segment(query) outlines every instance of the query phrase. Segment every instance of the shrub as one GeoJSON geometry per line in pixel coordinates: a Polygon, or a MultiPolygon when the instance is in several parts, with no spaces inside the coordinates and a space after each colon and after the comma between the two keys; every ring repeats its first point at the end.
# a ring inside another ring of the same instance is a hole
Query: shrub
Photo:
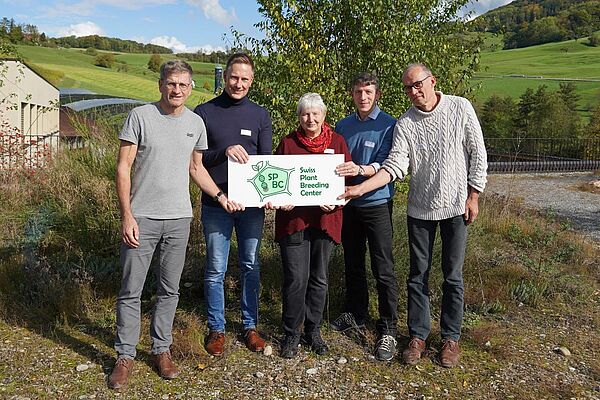
{"type": "Polygon", "coordinates": [[[600,44],[600,33],[597,33],[590,35],[588,38],[589,45],[594,47],[598,47],[600,44]]]}
{"type": "Polygon", "coordinates": [[[158,72],[160,71],[160,67],[163,61],[160,55],[158,54],[152,54],[148,62],[148,69],[149,69],[154,72],[158,72]]]}
{"type": "Polygon", "coordinates": [[[129,68],[126,62],[120,62],[117,64],[117,68],[116,68],[118,72],[128,72],[129,68]]]}
{"type": "Polygon", "coordinates": [[[98,54],[97,50],[93,47],[89,47],[85,50],[84,54],[92,56],[96,56],[98,54]]]}
{"type": "Polygon", "coordinates": [[[94,64],[97,66],[107,68],[112,68],[115,62],[115,58],[113,54],[111,53],[104,53],[97,56],[96,56],[94,64]]]}

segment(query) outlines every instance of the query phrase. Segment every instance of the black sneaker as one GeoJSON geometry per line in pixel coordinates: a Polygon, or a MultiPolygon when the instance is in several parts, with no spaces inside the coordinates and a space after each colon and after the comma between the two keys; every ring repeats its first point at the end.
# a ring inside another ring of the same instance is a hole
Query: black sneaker
{"type": "Polygon", "coordinates": [[[354,317],[352,313],[348,312],[344,312],[336,319],[330,323],[330,328],[335,331],[342,332],[346,332],[353,329],[361,331],[365,328],[365,324],[358,324],[354,317]]]}
{"type": "Polygon", "coordinates": [[[297,355],[300,342],[300,334],[286,334],[282,342],[281,347],[280,353],[281,357],[290,359],[295,357],[297,355]]]}
{"type": "Polygon", "coordinates": [[[396,352],[396,348],[397,342],[393,336],[384,334],[380,338],[376,345],[375,358],[380,361],[390,361],[394,356],[396,352]]]}
{"type": "Polygon", "coordinates": [[[304,334],[304,340],[311,350],[318,355],[324,355],[328,353],[329,349],[327,345],[321,336],[320,331],[309,332],[304,334]]]}

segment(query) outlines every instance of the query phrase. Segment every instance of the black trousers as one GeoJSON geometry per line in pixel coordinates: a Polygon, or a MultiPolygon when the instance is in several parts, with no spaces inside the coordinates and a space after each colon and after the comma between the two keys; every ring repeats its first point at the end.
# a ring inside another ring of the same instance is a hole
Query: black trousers
{"type": "Polygon", "coordinates": [[[364,207],[344,206],[343,213],[342,242],[344,250],[346,290],[346,311],[352,313],[359,324],[364,323],[368,315],[369,298],[365,262],[367,241],[369,248],[372,272],[376,281],[378,300],[379,319],[376,324],[379,334],[385,334],[396,335],[398,292],[398,286],[395,274],[392,250],[393,229],[392,224],[392,217],[393,201],[372,207],[364,207]]]}
{"type": "Polygon", "coordinates": [[[297,334],[301,332],[301,327],[304,322],[304,332],[309,333],[319,329],[322,322],[328,287],[328,265],[334,246],[333,240],[323,231],[315,228],[311,228],[290,234],[280,241],[280,245],[283,267],[283,311],[282,315],[283,327],[286,334],[297,334]]]}

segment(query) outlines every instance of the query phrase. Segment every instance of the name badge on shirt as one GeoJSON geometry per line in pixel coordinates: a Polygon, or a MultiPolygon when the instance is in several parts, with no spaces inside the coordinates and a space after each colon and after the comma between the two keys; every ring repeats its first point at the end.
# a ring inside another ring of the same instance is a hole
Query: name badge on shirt
{"type": "Polygon", "coordinates": [[[329,149],[325,149],[324,152],[326,154],[332,154],[336,153],[334,151],[334,149],[327,148],[329,149]]]}
{"type": "Polygon", "coordinates": [[[252,133],[251,130],[243,129],[241,129],[240,134],[243,136],[251,136],[252,133]]]}
{"type": "Polygon", "coordinates": [[[365,147],[373,148],[375,147],[375,143],[371,141],[365,141],[364,146],[365,144],[365,147]]]}

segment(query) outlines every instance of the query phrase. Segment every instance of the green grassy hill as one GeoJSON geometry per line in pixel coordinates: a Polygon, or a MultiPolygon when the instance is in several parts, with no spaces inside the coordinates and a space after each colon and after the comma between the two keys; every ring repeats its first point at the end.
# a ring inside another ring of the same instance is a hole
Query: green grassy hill
{"type": "MultiPolygon", "coordinates": [[[[600,103],[600,47],[592,47],[587,44],[587,39],[576,41],[572,40],[563,42],[547,44],[518,49],[493,51],[488,49],[481,54],[481,71],[477,73],[474,83],[481,83],[481,89],[476,93],[477,101],[483,101],[493,94],[517,98],[528,88],[536,88],[543,84],[553,90],[558,88],[562,78],[574,80],[581,98],[578,104],[580,109],[585,113],[600,103]]],[[[490,40],[497,40],[490,36],[490,40]]]]}
{"type": "MultiPolygon", "coordinates": [[[[600,47],[588,46],[587,39],[547,44],[520,49],[500,50],[501,36],[488,34],[481,58],[481,70],[476,75],[473,83],[482,85],[475,94],[476,102],[481,103],[493,94],[517,98],[528,88],[534,89],[543,84],[553,90],[557,89],[562,79],[576,79],[575,83],[581,96],[578,106],[584,116],[590,115],[588,111],[600,103],[600,47]]],[[[124,53],[116,55],[117,62],[124,62],[128,71],[117,71],[117,65],[110,70],[93,65],[94,56],[86,55],[82,49],[57,49],[28,46],[18,46],[18,50],[30,63],[43,69],[42,73],[47,76],[59,87],[81,87],[98,93],[153,101],[158,95],[156,84],[157,75],[146,68],[150,54],[130,54],[124,53]]],[[[195,72],[196,87],[188,100],[188,105],[193,106],[213,97],[212,93],[202,88],[206,81],[212,89],[214,64],[191,62],[195,72]]],[[[163,59],[176,56],[172,55],[163,55],[163,59]]]]}
{"type": "MultiPolygon", "coordinates": [[[[82,49],[49,48],[29,46],[17,46],[19,53],[34,67],[41,67],[40,72],[57,86],[62,87],[81,87],[98,93],[149,101],[158,99],[157,80],[158,74],[147,69],[147,64],[151,54],[116,54],[117,63],[110,69],[94,66],[95,56],[86,55],[82,49]],[[119,65],[126,68],[118,69],[119,65]]],[[[191,62],[192,67],[196,73],[195,78],[196,86],[187,102],[188,106],[194,106],[213,97],[212,92],[203,89],[204,82],[208,82],[212,89],[214,64],[191,62]]],[[[163,61],[176,56],[164,54],[163,61]]]]}

